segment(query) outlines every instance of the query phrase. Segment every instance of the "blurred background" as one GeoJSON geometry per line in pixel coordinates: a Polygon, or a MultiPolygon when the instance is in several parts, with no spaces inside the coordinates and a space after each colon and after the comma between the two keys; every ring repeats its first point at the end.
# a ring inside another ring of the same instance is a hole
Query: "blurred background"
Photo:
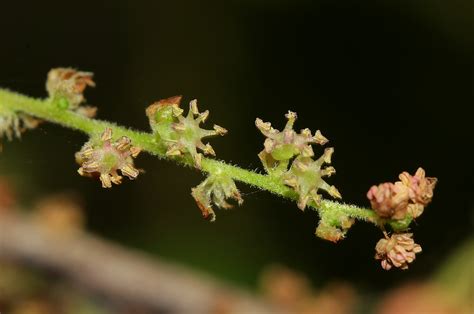
{"type": "Polygon", "coordinates": [[[333,163],[338,173],[329,180],[341,191],[345,202],[368,206],[366,192],[371,185],[396,179],[401,171],[413,172],[420,166],[439,180],[433,201],[413,227],[416,240],[424,249],[407,271],[384,271],[373,258],[375,244],[382,234],[370,224],[357,222],[344,241],[334,244],[316,238],[314,232],[318,219],[317,213],[308,210],[303,213],[291,202],[239,185],[244,196],[243,207],[218,212],[215,224],[204,221],[189,192],[203,179],[201,173],[142,154],[135,164],[146,171],[136,182],[126,182],[109,190],[101,189],[99,183],[77,175],[74,154],[87,139],[83,134],[45,123],[37,131],[25,133],[21,141],[6,143],[0,158],[0,175],[9,179],[23,207],[27,208],[44,195],[71,191],[83,200],[88,230],[99,236],[211,275],[251,291],[257,291],[260,274],[271,264],[281,264],[304,275],[316,288],[333,281],[345,281],[369,299],[409,280],[425,280],[437,272],[454,250],[472,236],[474,201],[471,196],[474,185],[472,110],[473,101],[474,37],[473,3],[468,0],[444,1],[288,1],[243,0],[235,1],[86,1],[77,2],[30,1],[2,3],[0,65],[0,86],[36,97],[45,97],[45,77],[50,68],[64,66],[94,72],[97,87],[86,91],[88,103],[99,107],[98,117],[141,130],[149,130],[144,109],[155,100],[181,94],[186,102],[197,97],[201,108],[210,110],[209,124],[216,123],[230,130],[227,136],[210,140],[220,159],[250,169],[262,169],[257,154],[262,148],[264,138],[254,126],[255,117],[259,117],[280,129],[285,123],[284,115],[289,109],[298,113],[296,128],[320,129],[335,148],[333,163]]]}

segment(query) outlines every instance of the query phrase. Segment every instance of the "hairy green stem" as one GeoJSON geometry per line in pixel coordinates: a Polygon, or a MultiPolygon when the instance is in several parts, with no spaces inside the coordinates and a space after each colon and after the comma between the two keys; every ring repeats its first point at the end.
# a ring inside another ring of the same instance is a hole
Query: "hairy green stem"
{"type": "MultiPolygon", "coordinates": [[[[150,133],[137,131],[108,122],[95,119],[88,118],[66,109],[53,102],[48,99],[37,99],[0,88],[0,109],[2,108],[17,112],[22,112],[35,117],[73,129],[79,130],[91,136],[98,135],[108,128],[112,128],[114,136],[125,136],[131,139],[135,146],[139,147],[144,151],[163,159],[170,159],[163,150],[162,146],[159,146],[154,135],[150,133]]],[[[221,171],[227,174],[235,180],[248,184],[252,186],[292,200],[298,200],[298,194],[275,178],[251,171],[216,160],[207,158],[203,158],[202,163],[202,171],[207,172],[212,172],[221,171]]],[[[371,222],[377,225],[383,224],[383,221],[372,210],[355,206],[327,200],[322,200],[324,207],[333,210],[341,212],[350,217],[371,222]]],[[[315,204],[310,204],[311,207],[318,210],[315,204]]]]}

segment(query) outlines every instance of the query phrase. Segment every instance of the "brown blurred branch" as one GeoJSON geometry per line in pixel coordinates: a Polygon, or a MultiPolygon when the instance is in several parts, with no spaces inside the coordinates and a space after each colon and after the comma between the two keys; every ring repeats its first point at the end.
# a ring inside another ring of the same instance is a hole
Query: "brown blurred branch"
{"type": "Polygon", "coordinates": [[[134,304],[153,310],[177,313],[214,313],[219,305],[220,300],[229,300],[232,309],[231,313],[275,313],[275,311],[261,301],[240,290],[213,279],[189,270],[126,248],[79,230],[70,233],[58,232],[46,227],[34,220],[9,211],[0,215],[0,256],[34,264],[55,271],[91,292],[124,303],[134,304]]]}

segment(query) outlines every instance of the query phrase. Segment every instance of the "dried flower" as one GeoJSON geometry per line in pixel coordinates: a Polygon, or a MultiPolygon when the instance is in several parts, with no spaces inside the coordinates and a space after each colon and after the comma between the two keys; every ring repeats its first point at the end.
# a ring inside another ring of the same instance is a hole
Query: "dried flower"
{"type": "Polygon", "coordinates": [[[377,186],[372,186],[367,193],[367,197],[370,201],[371,205],[374,210],[380,217],[385,218],[401,219],[406,215],[409,198],[408,197],[408,189],[400,182],[394,183],[383,183],[377,186]]]}
{"type": "Polygon", "coordinates": [[[78,169],[78,173],[83,176],[99,176],[102,183],[102,187],[107,188],[112,187],[112,183],[117,184],[121,183],[122,178],[117,171],[120,170],[122,174],[133,180],[138,176],[139,170],[134,167],[133,159],[140,153],[140,148],[131,145],[131,140],[126,137],[122,137],[112,142],[112,129],[108,128],[102,134],[100,138],[95,138],[86,143],[76,155],[76,161],[82,166],[78,169]]]}
{"type": "Polygon", "coordinates": [[[416,244],[412,238],[413,234],[412,233],[394,234],[389,237],[385,232],[384,234],[385,238],[379,240],[376,246],[376,252],[375,259],[382,260],[381,263],[383,269],[388,270],[392,268],[392,266],[403,269],[408,269],[408,264],[412,263],[416,258],[416,254],[421,252],[422,250],[420,245],[416,244]]]}
{"type": "Polygon", "coordinates": [[[95,84],[92,78],[94,73],[88,72],[83,72],[70,68],[56,68],[49,71],[47,78],[46,88],[50,98],[58,102],[62,106],[68,108],[88,117],[94,117],[97,109],[95,107],[85,106],[79,106],[86,101],[83,94],[87,86],[94,88],[95,84]],[[66,99],[67,103],[62,102],[66,99]]]}
{"type": "Polygon", "coordinates": [[[219,172],[211,174],[200,184],[197,187],[193,188],[191,193],[202,213],[203,217],[211,221],[215,221],[215,213],[212,208],[212,203],[221,208],[228,209],[232,207],[226,200],[230,198],[235,199],[240,206],[243,202],[243,199],[232,178],[223,172],[219,171],[219,172]]]}
{"type": "Polygon", "coordinates": [[[411,176],[408,172],[404,172],[399,175],[400,180],[405,186],[409,188],[409,196],[413,203],[419,204],[425,206],[431,202],[433,195],[433,191],[437,182],[437,178],[431,177],[425,177],[425,173],[424,169],[420,167],[417,170],[414,176],[411,176]]]}
{"type": "Polygon", "coordinates": [[[303,157],[310,157],[314,156],[314,152],[310,144],[318,144],[323,145],[329,141],[323,136],[318,129],[313,136],[308,128],[301,130],[299,134],[294,131],[293,128],[294,123],[297,117],[296,113],[289,111],[285,116],[288,120],[283,131],[279,131],[273,128],[269,122],[263,122],[261,119],[257,118],[255,123],[257,128],[267,137],[264,143],[264,150],[260,152],[259,156],[267,172],[272,172],[282,161],[286,166],[288,161],[294,157],[300,155],[303,157]]]}
{"type": "Polygon", "coordinates": [[[332,167],[321,168],[324,163],[330,163],[333,152],[333,148],[327,148],[324,153],[319,159],[315,161],[309,157],[297,157],[292,164],[290,169],[283,177],[284,183],[293,188],[299,194],[298,207],[303,211],[309,201],[313,201],[317,204],[320,204],[321,196],[318,192],[320,189],[325,191],[334,198],[341,198],[341,195],[335,186],[331,186],[324,181],[323,177],[325,176],[330,177],[336,170],[332,167]]]}
{"type": "Polygon", "coordinates": [[[380,217],[400,220],[406,218],[408,214],[412,218],[418,218],[423,212],[425,207],[431,200],[433,196],[433,191],[438,179],[430,177],[425,177],[425,172],[422,168],[418,168],[415,176],[411,176],[407,171],[399,175],[400,181],[393,183],[384,183],[377,186],[372,186],[368,191],[367,196],[373,209],[380,217]]]}
{"type": "Polygon", "coordinates": [[[149,106],[146,111],[149,118],[152,129],[157,136],[160,142],[164,143],[166,150],[166,155],[171,156],[191,156],[196,167],[201,169],[202,154],[198,152],[198,149],[207,155],[216,155],[210,143],[204,144],[202,141],[203,138],[220,135],[225,135],[227,130],[215,124],[212,130],[201,129],[200,124],[204,122],[209,115],[209,111],[199,112],[196,99],[190,102],[188,113],[186,117],[182,115],[183,111],[180,107],[181,96],[177,96],[162,100],[149,106]]]}

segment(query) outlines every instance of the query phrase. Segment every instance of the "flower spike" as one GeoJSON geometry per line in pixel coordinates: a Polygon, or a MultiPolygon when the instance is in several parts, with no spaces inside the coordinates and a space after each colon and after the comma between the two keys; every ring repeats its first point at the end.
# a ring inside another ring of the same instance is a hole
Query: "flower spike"
{"type": "Polygon", "coordinates": [[[230,198],[234,199],[240,206],[243,202],[243,199],[232,178],[220,171],[219,173],[211,174],[200,184],[197,187],[193,188],[191,193],[202,213],[203,217],[211,221],[215,221],[215,213],[212,207],[212,203],[213,203],[220,208],[228,209],[233,206],[225,200],[230,198]]]}
{"type": "Polygon", "coordinates": [[[101,134],[100,138],[92,139],[84,145],[80,151],[76,155],[76,161],[82,166],[78,169],[78,173],[83,176],[98,176],[102,183],[102,188],[112,188],[112,183],[121,185],[122,177],[118,173],[119,169],[121,174],[126,176],[133,181],[139,174],[139,170],[134,167],[133,158],[137,157],[140,152],[140,148],[131,145],[131,140],[126,137],[122,137],[112,142],[112,129],[108,128],[101,134]]]}
{"type": "Polygon", "coordinates": [[[215,151],[209,143],[203,144],[202,139],[208,137],[227,134],[227,130],[215,124],[212,130],[201,129],[200,124],[205,122],[209,115],[209,111],[199,112],[196,99],[190,102],[188,114],[183,116],[183,110],[179,107],[182,96],[176,96],[162,100],[149,106],[146,111],[151,126],[159,141],[164,144],[167,156],[179,156],[183,157],[187,155],[191,157],[196,167],[201,168],[202,153],[215,156],[215,151]],[[203,153],[198,152],[199,150],[203,153]]]}

